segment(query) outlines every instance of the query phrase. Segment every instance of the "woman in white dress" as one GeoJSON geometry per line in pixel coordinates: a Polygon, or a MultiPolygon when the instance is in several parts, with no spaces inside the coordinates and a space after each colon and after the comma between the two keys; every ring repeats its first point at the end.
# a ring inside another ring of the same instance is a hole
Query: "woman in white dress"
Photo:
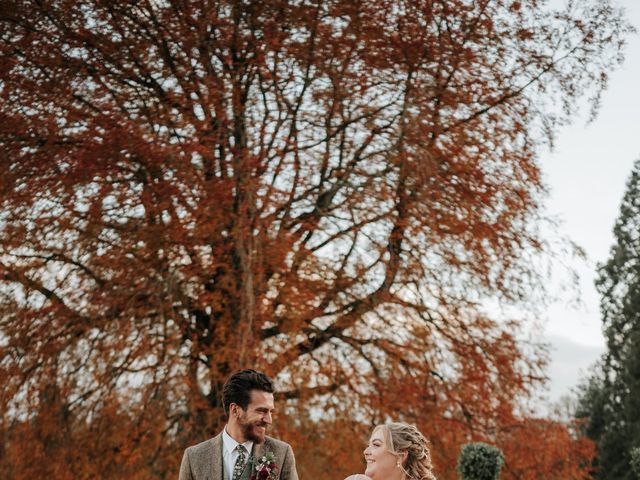
{"type": "Polygon", "coordinates": [[[365,459],[367,464],[365,474],[353,475],[344,480],[436,480],[433,469],[427,440],[415,426],[402,423],[389,423],[384,425],[377,426],[372,433],[367,447],[364,452],[365,459]]]}

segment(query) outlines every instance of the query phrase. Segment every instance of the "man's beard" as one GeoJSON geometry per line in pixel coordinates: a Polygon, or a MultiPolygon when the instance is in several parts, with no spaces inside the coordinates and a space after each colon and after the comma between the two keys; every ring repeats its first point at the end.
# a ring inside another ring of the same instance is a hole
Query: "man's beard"
{"type": "Polygon", "coordinates": [[[266,431],[267,424],[263,423],[258,424],[254,423],[245,422],[244,418],[240,417],[238,422],[241,429],[244,437],[247,441],[251,441],[257,444],[260,444],[264,442],[266,433],[261,435],[255,431],[255,427],[264,427],[266,431]]]}

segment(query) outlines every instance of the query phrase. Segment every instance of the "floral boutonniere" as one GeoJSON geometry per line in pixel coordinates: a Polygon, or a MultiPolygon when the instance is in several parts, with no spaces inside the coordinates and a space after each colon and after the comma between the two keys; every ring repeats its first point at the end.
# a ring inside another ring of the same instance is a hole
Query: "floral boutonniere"
{"type": "Polygon", "coordinates": [[[275,460],[275,455],[271,452],[267,452],[261,457],[260,457],[255,465],[254,471],[249,480],[273,480],[277,479],[277,473],[278,469],[275,460]]]}

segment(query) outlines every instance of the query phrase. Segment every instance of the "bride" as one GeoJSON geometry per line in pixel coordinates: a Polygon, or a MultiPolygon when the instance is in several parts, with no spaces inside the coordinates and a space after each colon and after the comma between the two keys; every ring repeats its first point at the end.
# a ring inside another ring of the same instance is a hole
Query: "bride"
{"type": "Polygon", "coordinates": [[[402,423],[390,423],[383,425],[377,426],[373,431],[369,440],[368,446],[364,451],[366,466],[365,475],[358,474],[349,476],[346,480],[436,480],[426,439],[415,426],[402,423]]]}

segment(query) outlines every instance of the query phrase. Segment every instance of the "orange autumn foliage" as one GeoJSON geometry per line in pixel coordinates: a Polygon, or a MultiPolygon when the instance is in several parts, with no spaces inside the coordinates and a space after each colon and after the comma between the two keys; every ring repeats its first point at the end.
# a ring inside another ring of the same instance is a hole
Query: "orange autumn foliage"
{"type": "Polygon", "coordinates": [[[387,419],[414,421],[431,438],[440,479],[451,478],[460,443],[477,438],[492,440],[505,450],[511,470],[548,478],[561,460],[574,473],[593,453],[563,425],[529,420],[523,406],[543,381],[544,355],[517,339],[522,325],[501,323],[478,313],[484,300],[523,301],[541,284],[532,259],[546,248],[536,229],[542,188],[536,150],[570,114],[584,91],[597,96],[606,83],[606,73],[619,62],[628,24],[606,1],[584,2],[552,15],[541,1],[376,1],[210,0],[150,1],[61,0],[54,2],[4,1],[0,7],[0,478],[175,479],[183,447],[214,435],[223,423],[219,391],[229,372],[251,365],[275,377],[280,413],[274,432],[294,444],[302,478],[339,478],[361,468],[361,448],[372,426],[387,419]],[[542,429],[554,443],[508,450],[542,429]]]}

